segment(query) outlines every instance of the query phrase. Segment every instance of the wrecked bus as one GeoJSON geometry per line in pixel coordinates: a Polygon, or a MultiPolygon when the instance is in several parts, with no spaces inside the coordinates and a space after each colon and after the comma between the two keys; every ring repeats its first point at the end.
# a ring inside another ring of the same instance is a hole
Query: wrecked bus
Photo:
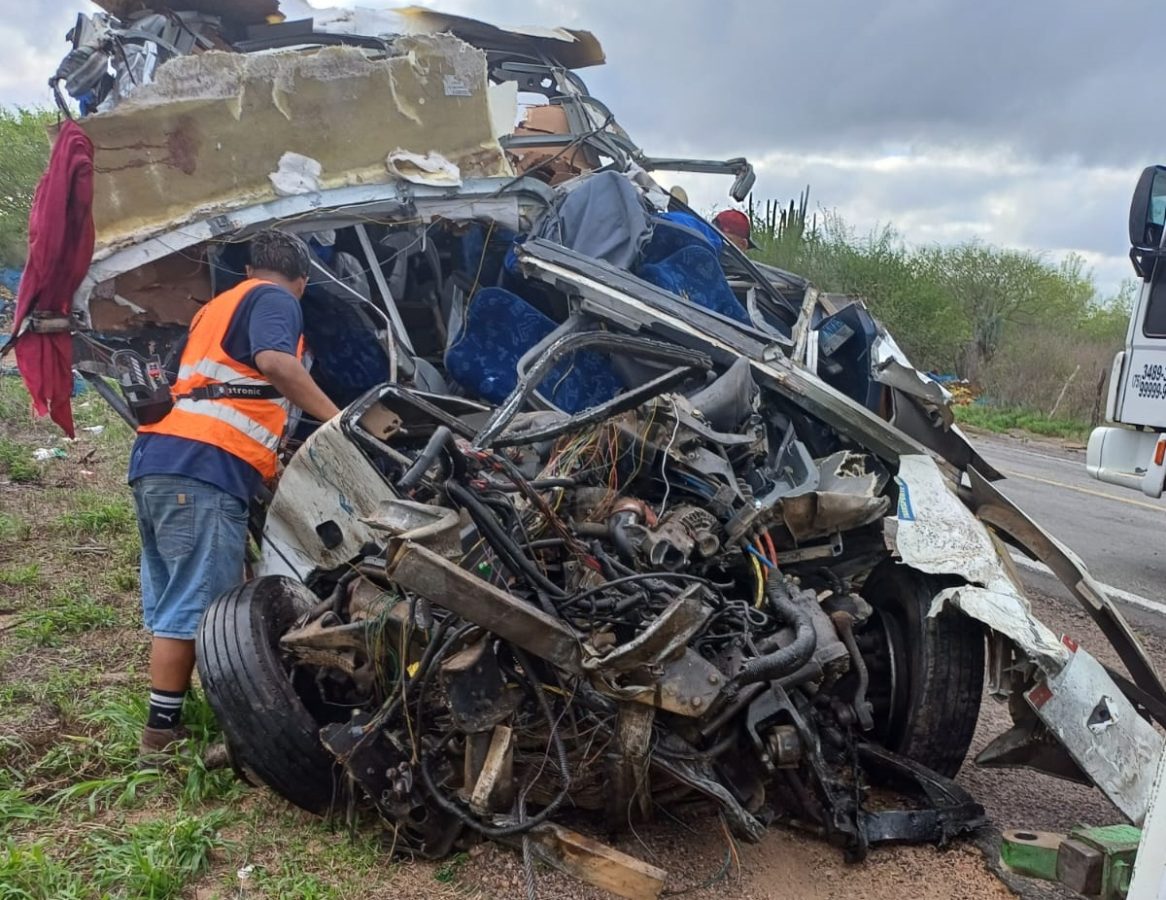
{"type": "Polygon", "coordinates": [[[505,28],[425,11],[312,10],[296,2],[98,3],[108,12],[79,18],[72,51],[52,81],[94,145],[96,252],[71,308],[76,368],[123,413],[131,412],[112,384],[131,358],[162,374],[198,305],[241,280],[249,234],[276,226],[310,242],[314,271],[303,305],[312,376],[344,412],[330,423],[295,422],[278,486],[253,512],[253,578],[211,604],[199,631],[198,669],[238,773],[318,815],[374,809],[392,832],[395,851],[435,858],[480,837],[550,846],[569,839],[556,821],[589,812],[615,831],[662,808],[715,810],[746,841],[781,821],[813,829],[857,859],[883,841],[944,841],[983,822],[983,809],[952,780],[967,754],[983,695],[1008,706],[1015,724],[978,755],[977,765],[1024,766],[1098,786],[1132,822],[1144,817],[1166,713],[1166,690],[1135,634],[1077,558],[999,493],[997,474],[955,427],[944,390],[915,370],[859,298],[822,293],[801,277],[754,262],[651,177],[654,170],[723,171],[741,200],[753,182],[748,162],[656,159],[640,149],[578,74],[604,57],[588,32],[505,28]],[[1049,565],[1114,645],[1126,672],[1111,671],[1034,618],[1005,544],[1049,565]],[[877,786],[893,784],[903,808],[868,802],[877,786]]]}

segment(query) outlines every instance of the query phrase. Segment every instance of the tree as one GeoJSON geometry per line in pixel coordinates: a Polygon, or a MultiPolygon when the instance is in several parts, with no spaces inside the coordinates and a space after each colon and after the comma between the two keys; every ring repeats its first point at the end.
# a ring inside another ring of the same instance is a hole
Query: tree
{"type": "Polygon", "coordinates": [[[0,107],[0,267],[18,267],[23,265],[27,249],[27,228],[29,211],[37,184],[47,164],[51,146],[47,130],[55,121],[55,114],[50,111],[0,107]]]}
{"type": "Polygon", "coordinates": [[[977,241],[954,246],[933,248],[923,253],[923,261],[932,279],[943,285],[970,326],[971,334],[961,354],[959,369],[965,377],[975,381],[1000,347],[1007,331],[1011,329],[1077,323],[1086,315],[1094,290],[1092,279],[1084,272],[1082,259],[1072,255],[1058,266],[1053,266],[1036,254],[1024,251],[998,248],[977,241]]]}

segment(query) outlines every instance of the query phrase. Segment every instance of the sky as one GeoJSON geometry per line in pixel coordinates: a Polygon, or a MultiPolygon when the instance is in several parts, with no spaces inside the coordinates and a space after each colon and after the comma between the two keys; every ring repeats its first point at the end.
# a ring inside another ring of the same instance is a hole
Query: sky
{"type": "MultiPolygon", "coordinates": [[[[1084,257],[1104,295],[1131,276],[1126,229],[1130,193],[1143,166],[1166,161],[1166,121],[1157,109],[1164,53],[1157,5],[1149,0],[978,0],[617,0],[442,0],[422,4],[500,24],[563,26],[592,30],[605,47],[607,66],[581,71],[593,94],[604,100],[637,143],[653,156],[748,157],[758,171],[754,197],[788,201],[809,184],[811,209],[835,211],[860,234],[888,224],[916,245],[973,239],[1040,252],[1055,262],[1071,251],[1084,257]]],[[[0,0],[0,44],[8,49],[0,73],[0,104],[49,104],[46,80],[68,48],[63,38],[77,12],[96,9],[84,0],[0,0]]],[[[728,177],[661,175],[685,186],[694,205],[705,210],[730,206],[728,177]]],[[[402,3],[364,0],[362,6],[392,8],[402,3]]],[[[353,5],[310,0],[316,6],[353,5]]]]}

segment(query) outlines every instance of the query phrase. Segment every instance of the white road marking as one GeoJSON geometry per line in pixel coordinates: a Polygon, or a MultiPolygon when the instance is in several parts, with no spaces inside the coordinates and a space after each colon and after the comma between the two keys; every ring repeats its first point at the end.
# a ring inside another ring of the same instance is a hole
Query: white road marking
{"type": "MultiPolygon", "coordinates": [[[[1166,603],[1141,596],[1107,584],[1100,584],[1100,586],[1110,598],[1152,612],[1166,616],[1166,603]]],[[[1042,563],[1031,559],[1016,552],[1010,551],[1010,555],[1013,561],[1021,567],[1055,578],[1057,577],[1049,567],[1042,563]]]]}
{"type": "Polygon", "coordinates": [[[1083,465],[1084,456],[1080,456],[1078,460],[1065,456],[1058,456],[1022,448],[1005,445],[987,443],[990,448],[988,455],[999,455],[1003,456],[1012,453],[1019,456],[1043,459],[1061,464],[1079,462],[1083,465]]]}
{"type": "Polygon", "coordinates": [[[1007,478],[1017,478],[1047,485],[1132,506],[1143,508],[1160,513],[1166,511],[1166,506],[1123,496],[1119,496],[1106,492],[1019,472],[1013,471],[1003,468],[997,468],[1007,478]]]}

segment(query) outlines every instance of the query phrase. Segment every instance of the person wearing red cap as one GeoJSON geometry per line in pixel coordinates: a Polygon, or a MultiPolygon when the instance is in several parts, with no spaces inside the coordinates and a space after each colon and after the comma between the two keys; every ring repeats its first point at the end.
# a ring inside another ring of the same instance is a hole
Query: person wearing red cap
{"type": "Polygon", "coordinates": [[[751,227],[748,215],[738,210],[729,209],[721,212],[713,219],[712,224],[735,246],[743,251],[756,248],[756,244],[751,239],[751,227]]]}

